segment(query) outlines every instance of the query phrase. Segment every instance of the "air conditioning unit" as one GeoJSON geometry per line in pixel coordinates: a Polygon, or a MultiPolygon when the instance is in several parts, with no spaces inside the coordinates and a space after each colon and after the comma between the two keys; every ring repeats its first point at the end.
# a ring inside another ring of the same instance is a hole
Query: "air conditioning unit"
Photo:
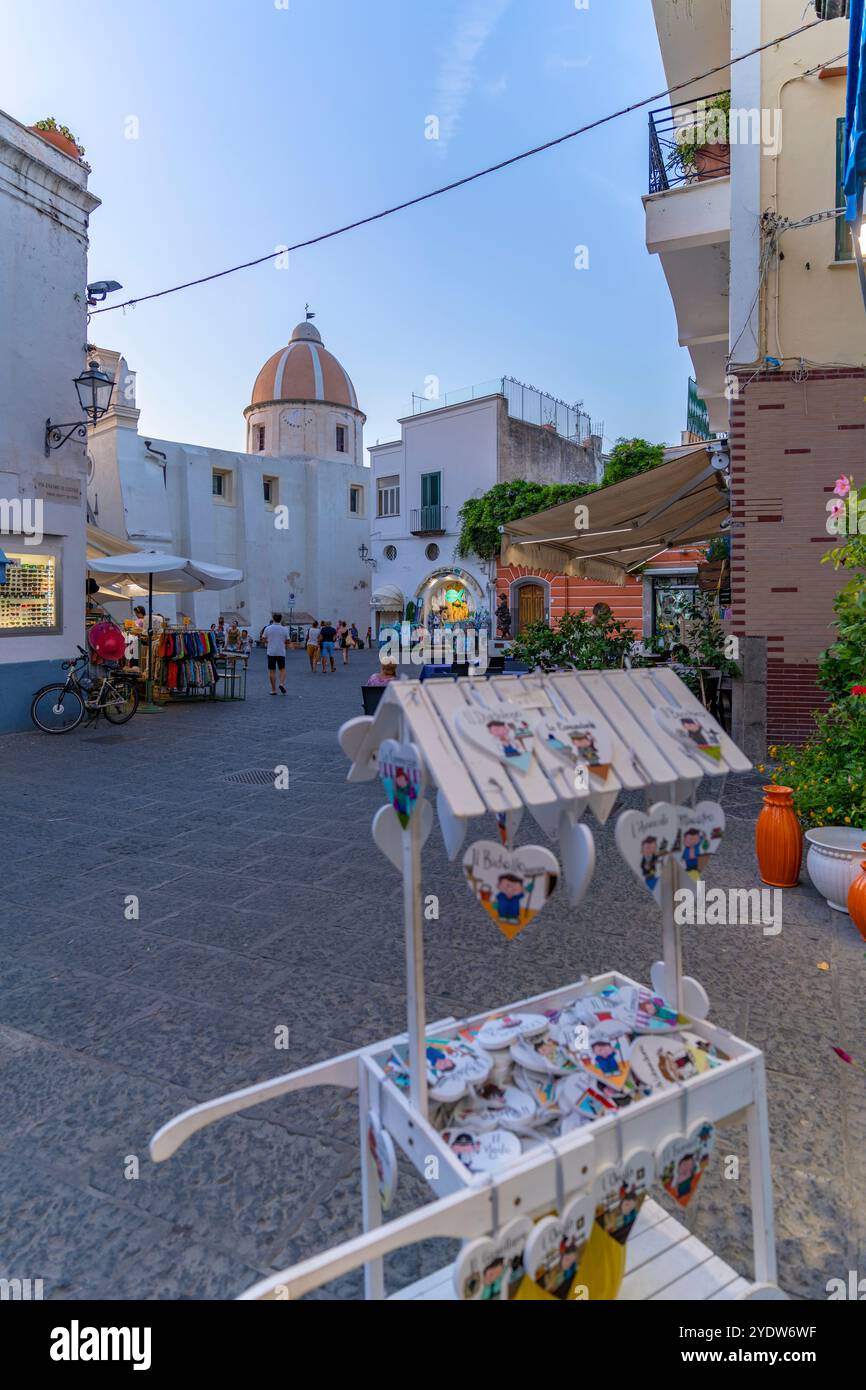
{"type": "Polygon", "coordinates": [[[850,0],[815,0],[816,15],[819,20],[830,20],[840,18],[849,19],[850,0]]]}

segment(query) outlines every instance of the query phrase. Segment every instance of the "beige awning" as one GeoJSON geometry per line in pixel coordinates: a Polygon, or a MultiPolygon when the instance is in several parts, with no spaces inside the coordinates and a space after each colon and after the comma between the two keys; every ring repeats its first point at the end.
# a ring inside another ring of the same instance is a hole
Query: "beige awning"
{"type": "Polygon", "coordinates": [[[720,533],[729,516],[728,455],[725,447],[718,444],[669,451],[671,456],[658,468],[506,525],[502,539],[501,556],[503,563],[624,585],[630,572],[669,549],[702,542],[720,533]],[[587,527],[575,528],[577,506],[586,507],[587,527]]]}

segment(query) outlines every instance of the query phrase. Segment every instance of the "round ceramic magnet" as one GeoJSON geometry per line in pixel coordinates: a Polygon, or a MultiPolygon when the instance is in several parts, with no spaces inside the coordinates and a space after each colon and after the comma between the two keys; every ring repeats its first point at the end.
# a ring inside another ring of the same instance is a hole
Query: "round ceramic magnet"
{"type": "Polygon", "coordinates": [[[474,1174],[489,1173],[514,1160],[522,1151],[520,1140],[512,1133],[503,1129],[497,1129],[490,1132],[474,1132],[467,1129],[453,1128],[442,1133],[443,1140],[466,1167],[474,1174]]]}
{"type": "Polygon", "coordinates": [[[458,1299],[472,1301],[506,1301],[514,1297],[524,1275],[523,1252],[527,1237],[532,1229],[532,1220],[520,1216],[491,1237],[483,1237],[467,1243],[460,1252],[454,1266],[454,1286],[458,1299]]]}
{"type": "Polygon", "coordinates": [[[398,1172],[395,1147],[390,1135],[382,1126],[378,1116],[371,1110],[368,1114],[367,1134],[368,1148],[376,1170],[378,1188],[383,1211],[388,1211],[391,1207],[396,1189],[398,1172]]]}
{"type": "Polygon", "coordinates": [[[427,1074],[430,1094],[434,1099],[444,1101],[456,1101],[465,1096],[469,1084],[477,1084],[487,1079],[491,1068],[490,1058],[479,1048],[468,1042],[458,1039],[443,1040],[428,1039],[426,1045],[427,1074]]]}
{"type": "Polygon", "coordinates": [[[576,1059],[569,1053],[551,1035],[532,1041],[521,1039],[512,1045],[510,1051],[514,1062],[531,1071],[550,1073],[556,1075],[564,1075],[576,1070],[578,1065],[576,1059]]]}
{"type": "Polygon", "coordinates": [[[496,1050],[507,1047],[519,1037],[531,1037],[545,1032],[549,1024],[543,1015],[516,1013],[496,1016],[487,1019],[479,1029],[476,1038],[477,1043],[487,1050],[496,1050]]]}
{"type": "Polygon", "coordinates": [[[487,1106],[496,1123],[505,1128],[520,1127],[531,1124],[537,1117],[537,1107],[534,1099],[529,1093],[514,1085],[501,1086],[488,1082],[477,1088],[476,1094],[487,1106]]]}

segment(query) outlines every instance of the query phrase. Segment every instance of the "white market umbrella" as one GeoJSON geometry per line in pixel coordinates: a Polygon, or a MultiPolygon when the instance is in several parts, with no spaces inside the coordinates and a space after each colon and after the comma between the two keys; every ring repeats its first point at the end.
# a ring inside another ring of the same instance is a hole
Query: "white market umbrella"
{"type": "Polygon", "coordinates": [[[141,586],[142,594],[146,588],[148,596],[148,632],[152,633],[152,597],[154,593],[162,594],[231,588],[243,580],[243,571],[183,557],[154,552],[136,552],[88,560],[87,568],[107,585],[141,586]]]}

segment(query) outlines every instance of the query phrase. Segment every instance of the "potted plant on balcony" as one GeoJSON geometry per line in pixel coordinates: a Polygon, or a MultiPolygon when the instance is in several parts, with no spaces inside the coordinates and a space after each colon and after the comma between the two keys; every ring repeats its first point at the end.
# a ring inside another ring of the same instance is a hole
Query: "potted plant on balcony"
{"type": "Polygon", "coordinates": [[[701,105],[694,120],[680,126],[675,133],[675,146],[667,161],[668,170],[681,171],[688,180],[704,181],[730,172],[730,147],[729,134],[731,93],[726,91],[701,105]]]}
{"type": "Polygon", "coordinates": [[[48,117],[37,122],[29,128],[50,144],[72,159],[79,161],[85,152],[84,147],[78,144],[77,139],[66,126],[58,125],[54,117],[48,117]]]}

